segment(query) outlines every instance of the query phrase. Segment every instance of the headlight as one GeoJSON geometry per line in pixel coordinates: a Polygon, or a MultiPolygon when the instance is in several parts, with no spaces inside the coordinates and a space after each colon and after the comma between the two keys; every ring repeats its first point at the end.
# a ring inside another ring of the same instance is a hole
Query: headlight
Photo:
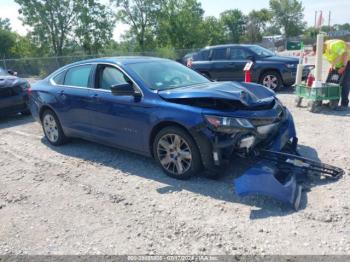
{"type": "Polygon", "coordinates": [[[273,123],[275,124],[271,124],[257,127],[257,130],[260,135],[266,135],[270,133],[279,126],[277,125],[279,124],[273,123]]]}
{"type": "Polygon", "coordinates": [[[285,64],[286,67],[290,69],[296,68],[297,66],[297,64],[285,64]]]}
{"type": "Polygon", "coordinates": [[[236,129],[240,130],[245,129],[253,129],[254,127],[250,122],[249,120],[242,118],[222,117],[209,115],[205,115],[204,117],[205,119],[215,131],[227,133],[232,133],[236,129]]]}

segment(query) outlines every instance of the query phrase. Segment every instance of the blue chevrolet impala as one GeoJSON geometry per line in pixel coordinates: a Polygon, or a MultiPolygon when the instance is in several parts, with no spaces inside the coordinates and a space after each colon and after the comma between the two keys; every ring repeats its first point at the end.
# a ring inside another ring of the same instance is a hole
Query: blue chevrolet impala
{"type": "Polygon", "coordinates": [[[58,146],[67,142],[69,138],[76,137],[128,150],[153,157],[168,175],[181,179],[188,178],[203,169],[212,170],[211,174],[234,153],[245,154],[256,148],[271,148],[279,150],[296,140],[294,125],[291,115],[275,96],[274,92],[260,85],[234,82],[212,82],[196,72],[176,62],[164,59],[144,57],[116,57],[83,61],[65,66],[33,85],[30,91],[29,107],[33,115],[42,125],[45,136],[52,145],[58,146]]]}

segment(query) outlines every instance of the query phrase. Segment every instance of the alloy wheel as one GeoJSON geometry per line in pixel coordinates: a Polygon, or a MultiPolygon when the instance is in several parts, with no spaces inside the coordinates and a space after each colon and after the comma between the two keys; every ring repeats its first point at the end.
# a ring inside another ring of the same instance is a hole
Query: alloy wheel
{"type": "Polygon", "coordinates": [[[277,76],[273,75],[266,75],[263,80],[262,83],[264,86],[269,88],[273,90],[275,90],[278,86],[278,80],[277,76]]]}
{"type": "Polygon", "coordinates": [[[57,124],[55,119],[53,115],[49,114],[46,114],[43,119],[43,125],[46,136],[50,141],[54,143],[58,141],[59,137],[59,133],[57,124]]]}
{"type": "Polygon", "coordinates": [[[192,162],[192,155],[189,144],[180,136],[176,134],[167,134],[159,139],[157,146],[157,152],[159,160],[164,169],[168,170],[167,171],[176,175],[182,175],[190,169],[192,162]]]}

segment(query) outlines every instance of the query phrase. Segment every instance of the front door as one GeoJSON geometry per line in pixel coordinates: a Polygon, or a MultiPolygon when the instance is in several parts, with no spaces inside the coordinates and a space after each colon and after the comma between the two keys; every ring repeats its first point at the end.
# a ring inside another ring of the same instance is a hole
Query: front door
{"type": "Polygon", "coordinates": [[[231,79],[229,79],[233,81],[237,81],[241,82],[244,81],[244,74],[243,70],[248,61],[248,57],[252,55],[249,51],[244,48],[238,46],[236,47],[232,47],[230,48],[229,57],[230,62],[235,65],[234,69],[232,72],[231,79]]]}
{"type": "MultiPolygon", "coordinates": [[[[92,95],[94,100],[94,109],[91,115],[93,119],[96,138],[110,144],[138,151],[142,151],[143,136],[142,131],[146,130],[148,119],[149,110],[150,108],[144,104],[143,98],[139,101],[135,100],[134,96],[114,96],[110,90],[110,87],[119,84],[132,83],[124,73],[117,68],[111,65],[99,64],[96,69],[94,82],[95,88],[92,95]]],[[[135,92],[141,92],[134,85],[135,92]]]]}

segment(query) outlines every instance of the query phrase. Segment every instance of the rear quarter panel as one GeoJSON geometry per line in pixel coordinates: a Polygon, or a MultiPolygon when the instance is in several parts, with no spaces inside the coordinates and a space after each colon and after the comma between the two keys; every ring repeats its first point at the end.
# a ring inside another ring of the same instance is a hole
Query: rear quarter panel
{"type": "Polygon", "coordinates": [[[59,115],[56,109],[58,102],[55,96],[55,92],[59,91],[54,89],[56,88],[55,87],[50,85],[49,81],[45,80],[41,80],[33,85],[32,84],[31,93],[28,103],[28,106],[31,112],[33,117],[39,122],[41,121],[40,118],[40,114],[43,107],[48,107],[52,110],[57,114],[59,115]]]}

